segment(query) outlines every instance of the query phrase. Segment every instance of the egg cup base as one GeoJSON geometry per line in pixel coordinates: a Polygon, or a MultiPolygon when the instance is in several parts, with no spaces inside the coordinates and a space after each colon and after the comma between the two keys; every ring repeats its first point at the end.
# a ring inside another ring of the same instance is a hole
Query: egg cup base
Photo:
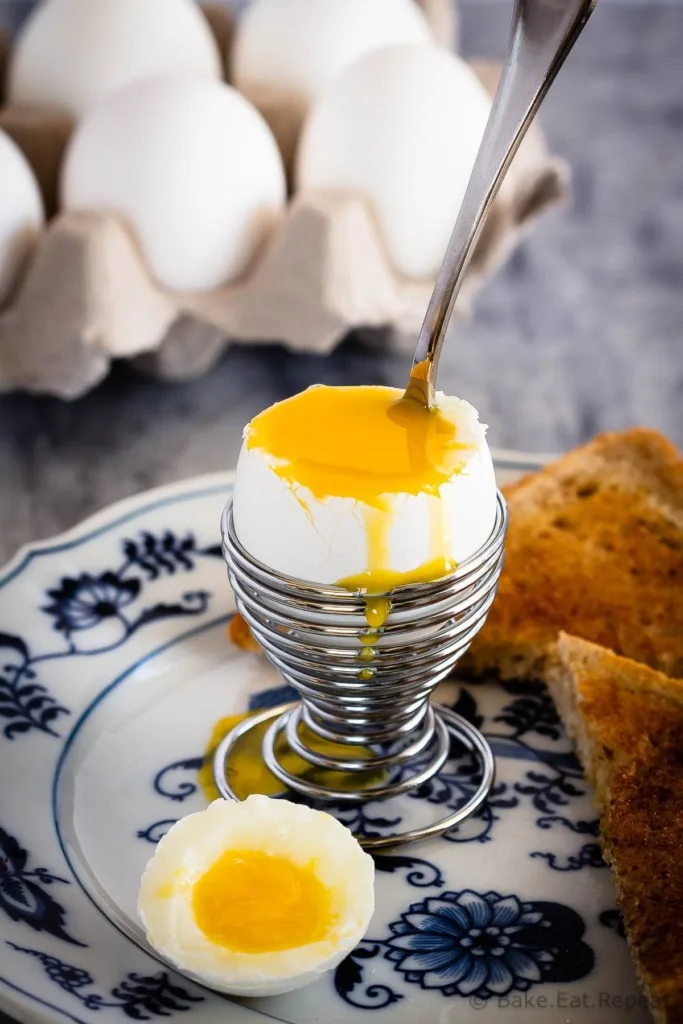
{"type": "Polygon", "coordinates": [[[300,718],[302,704],[298,701],[267,709],[244,720],[228,732],[216,749],[213,762],[213,773],[216,786],[223,799],[237,801],[241,799],[233,790],[229,782],[229,764],[237,743],[244,735],[266,722],[271,723],[263,742],[263,758],[268,768],[288,789],[311,799],[346,804],[387,799],[415,790],[436,776],[448,759],[452,739],[474,755],[481,773],[480,784],[465,804],[436,821],[410,829],[396,831],[380,837],[354,834],[363,849],[374,850],[399,846],[441,835],[456,827],[478,810],[486,800],[495,779],[495,761],[487,740],[472,724],[451,709],[429,702],[428,713],[434,721],[431,746],[433,751],[427,764],[421,763],[420,770],[397,783],[371,786],[361,792],[357,787],[350,789],[336,789],[309,782],[283,768],[274,750],[275,740],[287,728],[288,722],[300,718]]]}

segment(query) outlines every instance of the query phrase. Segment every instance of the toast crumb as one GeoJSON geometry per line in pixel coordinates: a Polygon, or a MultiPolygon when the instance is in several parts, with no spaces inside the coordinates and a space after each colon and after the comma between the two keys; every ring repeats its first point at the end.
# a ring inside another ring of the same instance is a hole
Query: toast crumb
{"type": "Polygon", "coordinates": [[[263,650],[253,635],[248,625],[240,613],[236,612],[230,620],[227,629],[228,636],[231,642],[240,649],[250,653],[262,654],[263,650]]]}
{"type": "Polygon", "coordinates": [[[559,631],[569,632],[673,676],[683,676],[683,460],[675,448],[657,432],[640,428],[601,436],[505,490],[510,516],[506,559],[498,594],[486,623],[459,667],[477,675],[496,674],[503,678],[542,678],[559,631]]]}
{"type": "Polygon", "coordinates": [[[569,733],[574,739],[587,776],[595,787],[601,822],[601,839],[604,855],[613,872],[628,939],[639,978],[648,997],[655,1020],[661,1024],[680,1024],[683,1017],[683,683],[576,637],[561,635],[556,648],[556,656],[547,672],[547,680],[569,733]]]}

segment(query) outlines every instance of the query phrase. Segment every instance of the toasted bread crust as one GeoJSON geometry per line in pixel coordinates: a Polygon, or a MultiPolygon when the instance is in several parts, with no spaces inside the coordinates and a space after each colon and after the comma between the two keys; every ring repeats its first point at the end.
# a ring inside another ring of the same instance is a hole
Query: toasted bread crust
{"type": "Polygon", "coordinates": [[[640,428],[601,436],[506,490],[510,514],[506,561],[498,594],[486,623],[461,667],[476,674],[495,672],[504,678],[541,677],[559,632],[565,630],[670,674],[683,676],[683,461],[675,448],[658,433],[640,428]]]}
{"type": "Polygon", "coordinates": [[[683,1019],[683,680],[675,680],[575,637],[561,635],[547,679],[569,732],[575,739],[587,775],[595,786],[601,821],[601,836],[605,857],[613,871],[628,938],[639,976],[650,1001],[655,1019],[663,1024],[679,1024],[683,1019]]]}
{"type": "Polygon", "coordinates": [[[228,624],[227,633],[229,638],[237,647],[246,652],[260,654],[265,653],[254,637],[247,623],[239,612],[235,612],[228,624]]]}

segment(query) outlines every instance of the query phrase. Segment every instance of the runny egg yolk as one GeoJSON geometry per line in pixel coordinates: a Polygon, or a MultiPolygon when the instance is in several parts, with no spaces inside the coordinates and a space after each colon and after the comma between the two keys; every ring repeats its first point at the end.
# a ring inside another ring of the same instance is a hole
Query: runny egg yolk
{"type": "Polygon", "coordinates": [[[368,595],[367,616],[370,627],[380,630],[389,612],[389,599],[371,595],[384,595],[399,585],[431,581],[451,572],[455,567],[448,553],[448,525],[440,497],[440,488],[463,468],[465,446],[458,439],[455,424],[437,408],[429,410],[415,401],[401,401],[402,392],[388,387],[332,387],[318,386],[264,411],[252,421],[246,439],[247,448],[264,451],[273,458],[273,469],[306,507],[300,491],[307,488],[318,501],[334,497],[356,500],[362,507],[367,545],[367,568],[362,573],[339,580],[337,584],[351,590],[365,590],[368,595]],[[389,538],[397,495],[426,495],[430,505],[430,555],[426,562],[404,573],[391,568],[389,538]]]}
{"type": "Polygon", "coordinates": [[[211,942],[237,953],[256,954],[289,950],[328,938],[335,924],[331,892],[316,876],[314,863],[301,866],[282,856],[271,855],[260,850],[247,849],[226,851],[193,886],[192,907],[196,924],[211,942]]]}

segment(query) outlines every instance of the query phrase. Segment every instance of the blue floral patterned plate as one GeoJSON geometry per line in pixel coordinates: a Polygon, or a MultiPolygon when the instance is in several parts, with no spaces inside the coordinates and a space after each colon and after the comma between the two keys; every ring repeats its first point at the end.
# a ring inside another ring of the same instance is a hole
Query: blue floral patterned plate
{"type": "MultiPolygon", "coordinates": [[[[647,1021],[617,914],[611,876],[600,858],[594,805],[550,700],[541,686],[449,683],[439,696],[485,729],[497,757],[498,779],[486,809],[447,837],[377,857],[377,909],[367,938],[339,968],[306,990],[281,998],[234,1002],[199,987],[161,964],[146,947],[135,913],[138,879],[154,845],[173,821],[207,803],[198,776],[213,726],[223,717],[281,702],[289,696],[263,659],[233,647],[225,632],[234,607],[219,549],[219,515],[231,488],[231,477],[222,475],[191,480],[117,504],[59,539],[25,548],[0,577],[0,1009],[24,1021],[155,1021],[165,1017],[246,1024],[269,1020],[306,1024],[363,1020],[401,1024],[437,1020],[444,1024],[501,1020],[565,1022],[647,1021]]],[[[457,756],[430,786],[391,805],[369,804],[345,816],[352,826],[378,835],[411,815],[459,806],[475,784],[473,764],[457,756]]],[[[503,480],[538,466],[535,459],[501,454],[496,461],[503,480]]]]}

